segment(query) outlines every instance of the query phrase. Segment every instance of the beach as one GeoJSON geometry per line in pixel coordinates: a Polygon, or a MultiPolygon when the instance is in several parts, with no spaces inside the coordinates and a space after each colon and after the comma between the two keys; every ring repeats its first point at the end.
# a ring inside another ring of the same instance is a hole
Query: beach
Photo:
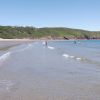
{"type": "Polygon", "coordinates": [[[12,46],[19,45],[19,44],[32,42],[34,40],[28,39],[0,39],[0,49],[3,49],[8,48],[12,46]]]}
{"type": "Polygon", "coordinates": [[[78,41],[75,45],[73,41],[59,41],[61,40],[55,41],[47,41],[47,46],[43,45],[43,41],[35,41],[31,40],[27,41],[23,40],[17,41],[16,40],[6,41],[2,40],[0,44],[0,48],[4,48],[10,46],[8,49],[0,50],[0,100],[100,100],[100,62],[99,60],[100,56],[99,52],[100,53],[99,49],[100,40],[94,41],[86,41],[88,40],[78,41]]]}

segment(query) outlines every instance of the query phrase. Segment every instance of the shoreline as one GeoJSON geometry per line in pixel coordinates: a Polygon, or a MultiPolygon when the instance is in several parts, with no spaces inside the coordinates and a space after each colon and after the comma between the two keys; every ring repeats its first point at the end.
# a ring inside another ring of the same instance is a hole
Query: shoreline
{"type": "Polygon", "coordinates": [[[100,39],[74,39],[76,38],[68,39],[50,39],[46,38],[34,39],[4,39],[0,38],[0,42],[7,41],[16,41],[23,42],[27,41],[25,42],[30,41],[28,42],[34,41],[38,41],[36,40],[43,41],[44,40],[51,41],[49,40],[53,41],[51,40],[55,41],[58,40],[56,41],[60,40],[58,41],[63,40],[70,41],[70,40],[74,41],[72,40],[100,40],[100,39]]]}
{"type": "Polygon", "coordinates": [[[14,46],[23,44],[23,43],[27,44],[26,43],[34,42],[33,41],[32,39],[0,39],[0,52],[2,50],[6,50],[6,48],[9,48],[14,46]]]}
{"type": "MultiPolygon", "coordinates": [[[[69,40],[63,39],[4,39],[0,38],[0,50],[5,50],[3,49],[8,48],[18,45],[25,44],[38,41],[44,42],[42,41],[49,41],[47,42],[52,41],[83,41],[88,39],[70,39],[69,40]]],[[[100,39],[89,39],[90,40],[100,40],[100,39]]]]}
{"type": "Polygon", "coordinates": [[[23,41],[21,42],[26,41],[33,41],[33,39],[1,39],[0,37],[0,42],[3,41],[23,41]]]}

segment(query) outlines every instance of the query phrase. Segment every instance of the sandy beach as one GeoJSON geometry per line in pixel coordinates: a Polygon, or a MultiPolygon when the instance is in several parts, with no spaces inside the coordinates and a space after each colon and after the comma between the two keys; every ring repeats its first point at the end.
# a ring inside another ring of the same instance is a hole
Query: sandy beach
{"type": "Polygon", "coordinates": [[[33,40],[31,39],[4,39],[0,38],[0,50],[3,49],[11,47],[17,45],[25,43],[33,42],[33,40]]]}

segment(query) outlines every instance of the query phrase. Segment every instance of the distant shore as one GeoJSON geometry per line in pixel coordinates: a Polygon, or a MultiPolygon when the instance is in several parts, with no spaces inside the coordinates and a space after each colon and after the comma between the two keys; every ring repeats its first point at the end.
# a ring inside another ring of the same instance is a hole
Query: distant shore
{"type": "Polygon", "coordinates": [[[7,38],[12,39],[22,38],[31,39],[36,39],[34,40],[38,39],[36,40],[45,39],[54,40],[59,39],[59,40],[63,39],[67,40],[74,39],[100,39],[100,31],[91,31],[79,29],[75,29],[63,27],[50,27],[38,28],[27,26],[29,27],[15,26],[0,26],[0,38],[7,39],[7,38]]]}

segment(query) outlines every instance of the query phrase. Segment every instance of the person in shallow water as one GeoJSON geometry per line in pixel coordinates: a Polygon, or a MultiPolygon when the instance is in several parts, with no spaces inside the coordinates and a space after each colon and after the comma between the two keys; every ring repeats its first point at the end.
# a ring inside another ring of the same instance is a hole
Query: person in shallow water
{"type": "Polygon", "coordinates": [[[76,44],[77,43],[74,39],[74,44],[76,44]]]}
{"type": "Polygon", "coordinates": [[[47,46],[47,41],[45,41],[45,46],[47,46]]]}
{"type": "Polygon", "coordinates": [[[48,44],[46,40],[45,42],[44,40],[43,45],[47,46],[48,44]]]}

